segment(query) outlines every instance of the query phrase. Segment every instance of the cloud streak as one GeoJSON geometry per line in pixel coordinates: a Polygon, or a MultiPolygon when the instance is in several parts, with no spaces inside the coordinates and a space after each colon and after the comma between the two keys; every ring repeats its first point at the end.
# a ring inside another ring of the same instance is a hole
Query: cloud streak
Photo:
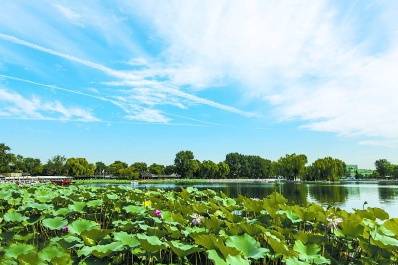
{"type": "Polygon", "coordinates": [[[25,97],[18,93],[4,88],[0,88],[0,117],[9,117],[26,119],[45,120],[77,121],[88,122],[94,122],[99,121],[90,111],[77,107],[67,107],[58,101],[44,101],[37,97],[30,97],[32,98],[25,97]]]}
{"type": "Polygon", "coordinates": [[[338,6],[335,1],[319,0],[311,1],[304,2],[296,1],[216,1],[169,1],[160,3],[156,1],[136,1],[119,3],[133,16],[140,16],[167,45],[164,53],[169,64],[181,66],[181,69],[197,69],[195,77],[191,81],[210,86],[215,83],[238,82],[241,86],[242,94],[252,100],[261,100],[271,105],[273,115],[280,121],[300,120],[305,128],[316,131],[331,132],[350,137],[384,139],[391,143],[398,140],[398,106],[395,102],[398,97],[398,75],[394,74],[398,66],[398,22],[394,13],[398,11],[398,4],[393,2],[381,2],[366,6],[357,3],[357,6],[338,6]]]}
{"type": "Polygon", "coordinates": [[[254,113],[242,111],[234,107],[223,104],[182,91],[169,80],[158,80],[159,75],[158,71],[153,72],[149,69],[133,71],[127,71],[117,70],[92,61],[79,58],[72,55],[60,52],[23,40],[11,35],[0,33],[0,39],[36,50],[80,64],[103,73],[119,80],[105,83],[114,86],[120,86],[129,88],[130,98],[136,101],[130,102],[121,100],[122,97],[116,97],[119,99],[116,104],[124,109],[128,114],[125,118],[144,121],[165,123],[170,120],[159,110],[153,108],[154,105],[165,104],[169,104],[184,108],[184,104],[179,102],[170,102],[169,97],[176,97],[191,103],[209,106],[214,108],[248,117],[254,116],[254,113]]]}

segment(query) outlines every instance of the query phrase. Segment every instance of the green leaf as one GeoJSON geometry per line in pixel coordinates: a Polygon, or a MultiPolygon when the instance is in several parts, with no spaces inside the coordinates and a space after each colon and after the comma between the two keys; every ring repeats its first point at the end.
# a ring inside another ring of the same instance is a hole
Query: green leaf
{"type": "Polygon", "coordinates": [[[310,244],[304,245],[302,241],[300,240],[296,240],[293,249],[294,250],[299,253],[299,259],[305,261],[315,264],[330,264],[330,260],[327,259],[320,255],[319,253],[321,249],[317,244],[310,244]]]}
{"type": "Polygon", "coordinates": [[[99,229],[99,224],[93,221],[84,219],[79,219],[69,224],[69,226],[68,227],[70,232],[76,234],[80,235],[82,232],[94,229],[99,229]]]}
{"type": "Polygon", "coordinates": [[[122,208],[127,212],[125,213],[130,213],[140,215],[146,212],[146,211],[145,207],[133,205],[128,205],[130,206],[126,206],[122,208]]]}
{"type": "Polygon", "coordinates": [[[246,257],[247,257],[255,259],[260,259],[264,257],[269,251],[268,249],[260,247],[260,243],[255,240],[254,238],[247,234],[243,234],[245,235],[237,236],[232,236],[226,241],[226,245],[237,249],[246,257]]]}
{"type": "Polygon", "coordinates": [[[226,261],[221,257],[219,255],[216,250],[212,249],[206,251],[208,256],[208,259],[212,261],[213,261],[214,265],[228,265],[226,261]]]}
{"type": "Polygon", "coordinates": [[[136,235],[140,243],[142,248],[147,251],[150,252],[156,252],[167,247],[165,245],[157,236],[148,236],[144,234],[138,234],[136,235]]]}
{"type": "Polygon", "coordinates": [[[16,259],[21,256],[24,255],[26,255],[30,253],[34,253],[35,251],[35,247],[32,245],[21,243],[17,243],[10,245],[5,251],[5,255],[6,257],[10,257],[16,259]]]}
{"type": "Polygon", "coordinates": [[[19,213],[14,210],[9,210],[8,212],[4,214],[3,218],[5,222],[14,222],[19,223],[24,221],[28,218],[19,213]]]}
{"type": "Polygon", "coordinates": [[[53,218],[47,218],[42,220],[43,226],[51,230],[58,230],[64,227],[68,224],[67,220],[61,217],[57,217],[53,218]]]}
{"type": "Polygon", "coordinates": [[[196,252],[201,249],[197,247],[198,246],[183,243],[180,241],[179,241],[174,240],[169,242],[169,245],[175,254],[176,254],[180,257],[184,257],[191,254],[196,252]]]}
{"type": "Polygon", "coordinates": [[[140,243],[137,237],[134,235],[129,234],[125,232],[115,232],[113,233],[114,237],[114,241],[118,241],[131,248],[134,248],[140,245],[140,243]]]}
{"type": "Polygon", "coordinates": [[[49,262],[54,265],[63,265],[63,264],[67,265],[72,264],[72,261],[69,253],[64,249],[60,246],[56,244],[54,244],[46,247],[39,252],[39,257],[43,260],[49,262]]]}
{"type": "Polygon", "coordinates": [[[69,205],[68,208],[70,211],[79,212],[83,212],[84,208],[85,208],[86,204],[85,202],[74,202],[74,203],[69,205]]]}

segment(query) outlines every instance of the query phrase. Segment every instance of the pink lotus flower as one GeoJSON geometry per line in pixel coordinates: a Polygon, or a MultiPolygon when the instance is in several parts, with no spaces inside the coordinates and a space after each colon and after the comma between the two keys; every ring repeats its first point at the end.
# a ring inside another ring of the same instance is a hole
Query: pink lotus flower
{"type": "Polygon", "coordinates": [[[161,211],[157,209],[153,212],[153,215],[156,217],[161,217],[161,211]]]}

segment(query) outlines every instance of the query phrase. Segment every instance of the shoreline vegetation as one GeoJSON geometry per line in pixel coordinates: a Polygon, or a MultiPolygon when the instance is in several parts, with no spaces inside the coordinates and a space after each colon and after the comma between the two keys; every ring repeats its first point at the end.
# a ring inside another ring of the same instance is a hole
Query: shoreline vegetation
{"type": "Polygon", "coordinates": [[[383,209],[370,207],[349,212],[333,207],[324,208],[314,203],[303,206],[290,203],[280,194],[275,192],[262,199],[253,199],[243,196],[233,198],[211,190],[201,191],[194,188],[187,188],[180,191],[142,190],[118,186],[98,187],[75,185],[64,187],[47,184],[42,184],[31,187],[3,183],[0,187],[0,201],[3,219],[0,223],[0,264],[115,264],[144,264],[148,265],[161,264],[265,265],[344,264],[398,264],[398,218],[391,218],[383,209]]]}
{"type": "Polygon", "coordinates": [[[209,160],[200,161],[196,159],[192,151],[180,151],[175,155],[174,164],[168,165],[163,165],[155,163],[148,165],[144,162],[135,162],[131,164],[118,160],[108,164],[101,162],[90,163],[86,158],[80,157],[67,158],[61,155],[57,155],[50,159],[44,164],[38,159],[14,154],[10,152],[11,148],[4,144],[0,144],[0,175],[43,176],[69,176],[77,179],[107,177],[111,179],[128,179],[137,181],[155,176],[165,176],[186,179],[256,179],[284,179],[290,181],[300,180],[309,181],[336,181],[348,177],[355,179],[367,179],[359,172],[370,172],[367,178],[374,178],[383,179],[387,178],[398,179],[398,166],[384,159],[380,159],[375,162],[376,171],[360,171],[356,165],[348,165],[342,160],[331,157],[319,158],[312,163],[308,162],[307,156],[303,154],[287,154],[274,161],[255,155],[246,155],[238,153],[230,153],[226,155],[225,160],[217,163],[209,160]]]}
{"type": "Polygon", "coordinates": [[[339,184],[350,183],[363,183],[370,184],[374,183],[381,184],[398,184],[398,180],[390,179],[373,179],[357,180],[343,179],[336,181],[303,181],[299,180],[293,181],[288,181],[281,179],[247,179],[243,178],[233,179],[176,179],[174,178],[156,179],[132,180],[128,179],[118,179],[96,178],[91,178],[89,179],[73,179],[72,184],[77,184],[75,185],[84,184],[132,184],[136,183],[141,184],[161,184],[165,183],[182,184],[192,184],[199,183],[197,184],[208,183],[258,183],[267,184],[265,183],[275,184],[287,182],[302,183],[335,183],[339,184]]]}

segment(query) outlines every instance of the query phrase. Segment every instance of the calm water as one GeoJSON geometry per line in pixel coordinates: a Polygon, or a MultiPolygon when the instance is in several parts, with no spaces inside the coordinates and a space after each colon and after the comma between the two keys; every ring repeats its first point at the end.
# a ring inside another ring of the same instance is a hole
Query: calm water
{"type": "Polygon", "coordinates": [[[367,201],[369,207],[379,207],[385,210],[393,217],[398,217],[398,184],[360,183],[345,184],[327,183],[282,183],[277,185],[270,183],[209,183],[187,184],[163,183],[165,184],[139,184],[136,188],[165,189],[169,189],[173,190],[190,186],[200,189],[212,189],[217,191],[221,191],[232,197],[236,197],[241,194],[250,197],[261,198],[266,196],[274,191],[278,191],[291,201],[304,205],[307,201],[320,203],[324,206],[330,205],[339,207],[346,210],[351,210],[355,208],[362,209],[364,202],[367,201]]]}

